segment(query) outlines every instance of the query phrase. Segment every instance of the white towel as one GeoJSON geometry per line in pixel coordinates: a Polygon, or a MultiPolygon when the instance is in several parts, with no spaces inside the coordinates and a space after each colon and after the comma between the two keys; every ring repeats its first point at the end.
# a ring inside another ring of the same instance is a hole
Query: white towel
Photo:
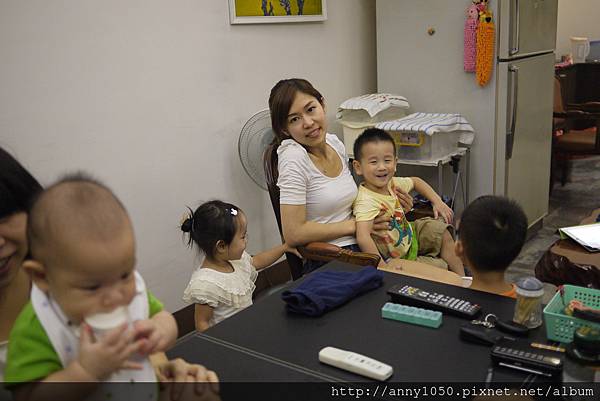
{"type": "Polygon", "coordinates": [[[471,145],[474,138],[474,130],[467,120],[459,114],[435,113],[414,113],[400,119],[390,121],[380,122],[374,126],[387,131],[393,131],[423,133],[430,135],[441,133],[456,132],[461,131],[459,142],[467,145],[471,145]]]}
{"type": "Polygon", "coordinates": [[[365,110],[371,118],[383,111],[391,107],[405,109],[409,109],[409,103],[405,97],[397,95],[382,93],[377,93],[373,94],[367,94],[345,100],[339,107],[336,116],[340,120],[343,116],[344,110],[365,110]]]}

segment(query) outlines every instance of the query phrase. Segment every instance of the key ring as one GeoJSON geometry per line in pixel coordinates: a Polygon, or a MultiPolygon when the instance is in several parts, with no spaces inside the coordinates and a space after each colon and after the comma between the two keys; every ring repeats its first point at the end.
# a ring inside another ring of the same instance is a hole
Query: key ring
{"type": "Polygon", "coordinates": [[[471,324],[475,325],[479,325],[483,326],[487,328],[494,328],[498,319],[496,315],[495,315],[491,313],[485,316],[483,320],[476,320],[476,319],[471,321],[471,324]]]}

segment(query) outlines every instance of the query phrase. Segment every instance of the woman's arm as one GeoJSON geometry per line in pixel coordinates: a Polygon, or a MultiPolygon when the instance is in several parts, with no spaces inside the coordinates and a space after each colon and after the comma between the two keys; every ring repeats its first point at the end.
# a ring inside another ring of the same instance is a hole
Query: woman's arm
{"type": "Polygon", "coordinates": [[[285,241],[288,245],[293,247],[302,245],[316,241],[322,241],[327,242],[344,236],[355,235],[356,225],[354,219],[351,219],[336,223],[317,223],[306,220],[306,205],[281,205],[280,207],[282,228],[285,241]]]}
{"type": "MultiPolygon", "coordinates": [[[[375,243],[371,236],[373,225],[373,219],[368,221],[364,221],[356,222],[356,235],[358,244],[362,252],[373,253],[371,254],[379,255],[379,252],[375,243]]],[[[379,267],[385,266],[386,264],[382,256],[378,266],[379,267]]]]}
{"type": "Polygon", "coordinates": [[[213,308],[206,304],[195,304],[195,315],[194,313],[195,320],[195,324],[196,330],[202,332],[209,328],[210,324],[209,322],[213,315],[213,308]]]}
{"type": "Polygon", "coordinates": [[[446,222],[446,223],[451,224],[453,220],[453,213],[452,209],[447,206],[442,200],[439,195],[435,192],[432,187],[419,177],[410,177],[413,181],[415,190],[429,200],[432,204],[435,219],[436,218],[441,215],[446,222]]]}

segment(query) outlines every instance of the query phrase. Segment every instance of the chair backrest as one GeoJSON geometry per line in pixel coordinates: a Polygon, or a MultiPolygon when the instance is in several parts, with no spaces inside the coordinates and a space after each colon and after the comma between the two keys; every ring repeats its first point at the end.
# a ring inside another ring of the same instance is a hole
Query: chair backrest
{"type": "Polygon", "coordinates": [[[560,79],[555,74],[554,79],[554,94],[553,111],[556,112],[560,113],[565,111],[564,107],[562,91],[560,79]]]}
{"type": "MultiPolygon", "coordinates": [[[[265,150],[263,157],[263,164],[267,186],[272,206],[276,219],[280,235],[283,242],[283,236],[280,209],[280,193],[278,185],[277,187],[278,173],[278,162],[277,147],[271,143],[265,150]]],[[[294,254],[290,253],[286,253],[286,258],[288,262],[293,280],[295,280],[302,276],[302,260],[294,254]]]]}

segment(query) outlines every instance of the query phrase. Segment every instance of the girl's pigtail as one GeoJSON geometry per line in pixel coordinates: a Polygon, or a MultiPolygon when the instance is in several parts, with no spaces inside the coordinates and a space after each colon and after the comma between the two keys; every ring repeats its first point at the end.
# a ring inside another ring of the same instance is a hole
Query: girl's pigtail
{"type": "Polygon", "coordinates": [[[187,207],[188,211],[182,218],[180,223],[180,227],[181,231],[188,234],[187,245],[191,247],[193,242],[194,222],[194,214],[191,208],[187,207]]]}

